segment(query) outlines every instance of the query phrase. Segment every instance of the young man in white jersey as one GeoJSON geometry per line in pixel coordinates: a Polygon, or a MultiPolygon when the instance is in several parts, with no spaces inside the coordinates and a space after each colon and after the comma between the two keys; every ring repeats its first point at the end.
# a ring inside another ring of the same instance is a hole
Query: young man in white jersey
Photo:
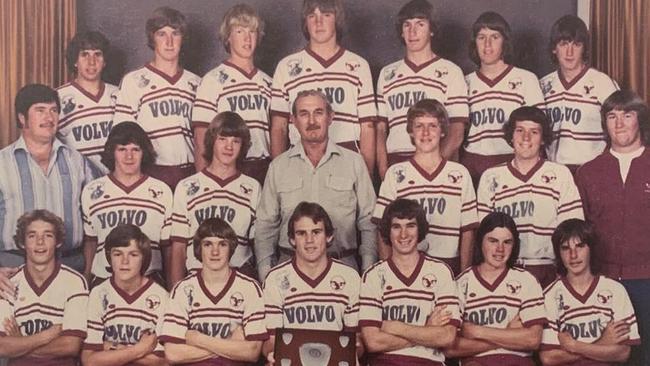
{"type": "Polygon", "coordinates": [[[158,336],[162,330],[163,317],[166,307],[168,295],[167,291],[153,280],[145,275],[152,257],[151,241],[137,226],[130,224],[123,224],[114,228],[106,239],[105,256],[110,265],[112,274],[110,279],[93,288],[88,300],[88,335],[84,343],[81,359],[84,365],[93,366],[132,365],[166,365],[162,346],[158,342],[158,336]]]}
{"type": "Polygon", "coordinates": [[[240,273],[229,265],[230,258],[234,252],[238,242],[236,232],[221,218],[210,218],[202,222],[194,236],[192,246],[194,256],[202,262],[202,268],[184,279],[173,288],[168,308],[166,312],[161,340],[164,344],[166,359],[173,364],[190,364],[196,366],[225,365],[248,365],[257,361],[260,356],[262,344],[268,337],[265,325],[264,303],[262,299],[262,292],[256,281],[240,273]]]}
{"type": "Polygon", "coordinates": [[[406,130],[406,115],[409,108],[421,99],[436,99],[444,105],[450,117],[449,133],[441,148],[442,156],[447,159],[457,159],[458,150],[463,140],[465,126],[468,120],[467,88],[462,71],[457,65],[437,55],[432,49],[432,40],[437,34],[438,30],[433,18],[433,6],[426,0],[411,0],[400,9],[396,25],[397,35],[406,48],[405,58],[388,65],[381,70],[377,84],[377,97],[379,122],[377,126],[377,163],[379,172],[382,179],[390,165],[407,160],[412,156],[415,149],[406,130]]]}
{"type": "Polygon", "coordinates": [[[380,228],[384,241],[393,246],[390,258],[381,261],[364,272],[361,285],[359,319],[363,337],[369,356],[369,364],[381,366],[414,365],[444,365],[445,357],[440,349],[452,345],[456,337],[457,329],[460,325],[460,311],[455,282],[450,269],[442,262],[418,251],[417,244],[424,239],[428,226],[423,210],[417,202],[406,199],[399,199],[392,202],[386,209],[382,217],[380,228]]]}
{"type": "Polygon", "coordinates": [[[79,273],[58,262],[56,258],[57,250],[63,245],[65,233],[64,224],[60,218],[46,210],[35,210],[24,214],[18,220],[14,239],[18,248],[25,251],[25,264],[11,278],[14,289],[14,295],[0,300],[0,357],[10,358],[9,365],[24,366],[35,364],[73,366],[77,364],[77,357],[82,341],[86,335],[86,310],[88,298],[88,289],[85,281],[79,273]]]}
{"type": "MultiPolygon", "coordinates": [[[[357,331],[359,304],[358,300],[360,279],[356,270],[327,256],[327,247],[332,240],[334,229],[330,218],[325,210],[319,204],[308,202],[301,202],[296,207],[288,223],[289,240],[296,253],[290,260],[278,265],[270,271],[264,283],[264,295],[266,314],[266,326],[271,336],[264,346],[264,352],[272,363],[276,330],[280,328],[301,329],[314,329],[336,331],[357,331]]],[[[357,336],[357,355],[364,353],[357,336]]]]}
{"type": "MultiPolygon", "coordinates": [[[[475,194],[470,174],[465,167],[458,163],[449,161],[442,157],[441,148],[442,142],[446,140],[449,129],[449,118],[442,104],[435,100],[423,99],[408,109],[406,129],[417,150],[410,160],[393,165],[389,168],[382,184],[373,215],[374,222],[381,220],[385,208],[396,199],[406,198],[418,201],[424,210],[429,226],[424,240],[418,248],[427,254],[448,263],[455,276],[471,264],[471,252],[474,228],[478,225],[475,194]]],[[[391,246],[382,241],[382,236],[378,235],[378,248],[382,259],[390,258],[391,246]]]]}
{"type": "Polygon", "coordinates": [[[588,29],[583,21],[575,15],[566,15],[557,20],[552,27],[550,37],[549,48],[552,61],[557,65],[559,69],[541,78],[540,83],[546,101],[547,113],[552,121],[553,141],[546,147],[549,160],[567,165],[573,174],[579,166],[600,154],[606,147],[605,135],[600,122],[600,108],[606,98],[618,89],[618,84],[607,75],[589,66],[591,42],[588,29]]]}
{"type": "Polygon", "coordinates": [[[172,258],[167,277],[170,287],[183,278],[187,271],[195,271],[202,267],[199,258],[193,255],[191,240],[197,229],[204,220],[214,217],[219,217],[228,223],[237,235],[238,244],[231,256],[230,265],[238,271],[254,278],[257,277],[253,256],[254,225],[261,188],[256,180],[241,173],[240,169],[251,145],[251,136],[246,123],[237,113],[225,111],[217,114],[204,135],[204,157],[209,165],[201,171],[181,181],[177,187],[174,197],[174,212],[172,218],[172,258]]]}
{"type": "Polygon", "coordinates": [[[159,283],[163,283],[163,263],[170,260],[170,249],[169,242],[173,204],[172,192],[164,182],[142,173],[155,162],[155,152],[151,143],[145,132],[139,124],[132,122],[124,122],[115,126],[110,133],[103,152],[102,163],[111,170],[109,174],[90,182],[83,190],[81,200],[84,222],[84,247],[85,267],[84,274],[93,286],[110,277],[110,262],[105,254],[105,241],[112,230],[120,224],[131,224],[139,227],[151,242],[151,258],[143,272],[156,279],[159,283]]]}
{"type": "Polygon", "coordinates": [[[630,346],[641,344],[634,309],[623,284],[598,273],[597,239],[593,226],[580,219],[571,219],[561,223],[552,235],[553,247],[556,254],[558,271],[561,277],[545,289],[545,301],[548,321],[543,333],[540,357],[543,365],[612,365],[626,363],[630,354],[630,346]]]}
{"type": "Polygon", "coordinates": [[[191,127],[191,115],[195,94],[200,81],[198,76],[182,68],[180,61],[182,47],[188,37],[188,31],[185,16],[177,10],[167,7],[162,7],[155,10],[146,23],[146,30],[148,45],[154,52],[153,60],[141,68],[125,75],[121,82],[117,96],[114,119],[114,125],[126,121],[135,121],[143,127],[151,141],[157,154],[156,163],[145,173],[168,184],[172,191],[180,180],[194,173],[194,145],[191,127]]]}
{"type": "Polygon", "coordinates": [[[206,129],[216,114],[223,111],[229,111],[237,113],[245,120],[251,134],[251,146],[241,167],[243,173],[256,179],[259,183],[263,184],[270,159],[269,131],[270,127],[269,113],[270,109],[272,78],[254,66],[255,51],[264,34],[264,22],[250,5],[238,4],[226,11],[219,30],[219,37],[229,55],[228,59],[207,73],[203,78],[198,88],[192,114],[192,126],[194,130],[195,152],[195,165],[198,172],[209,164],[203,157],[205,148],[203,141],[206,129]]]}
{"type": "Polygon", "coordinates": [[[478,70],[466,76],[468,86],[469,116],[469,127],[460,161],[468,168],[476,188],[481,175],[486,169],[512,159],[513,149],[503,137],[503,125],[513,110],[523,105],[535,106],[544,109],[544,98],[539,86],[539,81],[534,73],[513,66],[514,59],[513,42],[510,27],[504,18],[496,12],[489,11],[481,14],[473,24],[469,55],[471,60],[479,66],[478,70]]]}
{"type": "Polygon", "coordinates": [[[68,68],[75,76],[74,80],[57,88],[61,106],[58,134],[62,141],[75,149],[90,160],[101,173],[96,175],[108,174],[108,170],[101,162],[101,154],[112,125],[115,101],[116,86],[102,82],[101,76],[105,67],[109,43],[103,34],[99,32],[86,32],[76,34],[68,46],[66,53],[66,61],[68,68]]]}
{"type": "Polygon", "coordinates": [[[563,165],[545,160],[542,156],[542,147],[548,145],[551,138],[550,123],[547,115],[541,110],[535,107],[525,106],[514,110],[504,126],[504,137],[514,148],[514,158],[510,161],[488,169],[482,174],[477,192],[479,219],[483,218],[492,211],[504,212],[515,220],[521,239],[521,246],[517,265],[531,272],[544,288],[556,278],[555,259],[550,238],[554,229],[561,222],[568,218],[584,218],[580,196],[570,171],[563,165]]]}
{"type": "Polygon", "coordinates": [[[369,172],[372,174],[375,162],[375,125],[376,111],[373,85],[369,65],[365,59],[343,48],[340,44],[345,23],[345,15],[342,0],[304,0],[302,8],[302,30],[305,37],[309,42],[305,49],[286,57],[279,62],[275,71],[273,80],[271,110],[271,154],[274,158],[300,141],[298,130],[289,121],[291,107],[298,93],[303,90],[318,89],[326,95],[335,112],[329,135],[333,142],[359,153],[363,156],[369,172]]]}

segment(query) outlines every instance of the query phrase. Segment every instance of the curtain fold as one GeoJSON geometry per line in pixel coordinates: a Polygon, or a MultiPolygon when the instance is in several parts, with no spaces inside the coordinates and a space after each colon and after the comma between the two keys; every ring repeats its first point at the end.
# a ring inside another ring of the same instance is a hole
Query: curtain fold
{"type": "Polygon", "coordinates": [[[628,88],[634,90],[647,101],[650,99],[650,71],[648,67],[650,60],[650,1],[644,0],[627,0],[623,1],[601,0],[592,0],[591,7],[591,17],[593,65],[600,70],[608,74],[620,83],[621,88],[628,88]]]}
{"type": "Polygon", "coordinates": [[[0,69],[2,73],[0,77],[0,149],[16,139],[19,134],[16,124],[16,118],[13,104],[16,93],[23,86],[30,83],[40,83],[55,87],[67,80],[67,72],[65,64],[65,47],[76,31],[76,0],[0,0],[0,69]]]}

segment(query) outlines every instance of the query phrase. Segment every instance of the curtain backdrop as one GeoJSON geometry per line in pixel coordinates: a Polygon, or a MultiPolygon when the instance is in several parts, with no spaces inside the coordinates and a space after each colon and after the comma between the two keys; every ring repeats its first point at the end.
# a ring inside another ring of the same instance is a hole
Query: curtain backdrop
{"type": "Polygon", "coordinates": [[[16,119],[13,104],[16,93],[23,86],[29,83],[40,83],[55,87],[67,80],[67,72],[65,64],[65,47],[76,31],[76,0],[0,0],[0,149],[16,139],[19,133],[15,123],[16,119]]]}
{"type": "Polygon", "coordinates": [[[622,1],[602,0],[592,0],[591,9],[592,48],[593,65],[600,70],[608,74],[618,81],[621,87],[634,90],[647,101],[650,99],[650,70],[648,66],[650,62],[650,1],[644,0],[626,0],[622,1]]]}

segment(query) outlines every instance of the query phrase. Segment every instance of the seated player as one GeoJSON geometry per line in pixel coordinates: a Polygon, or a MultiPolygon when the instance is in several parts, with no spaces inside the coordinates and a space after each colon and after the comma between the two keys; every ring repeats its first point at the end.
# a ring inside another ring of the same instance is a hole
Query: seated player
{"type": "Polygon", "coordinates": [[[223,219],[211,218],[200,224],[193,238],[193,254],[202,264],[202,269],[188,276],[174,286],[164,320],[163,332],[160,338],[165,347],[165,355],[168,361],[173,364],[210,365],[245,365],[256,362],[259,358],[263,342],[268,336],[265,326],[264,305],[262,298],[262,292],[256,281],[228,266],[237,245],[237,234],[223,219]]]}
{"type": "MultiPolygon", "coordinates": [[[[458,163],[446,160],[441,154],[441,144],[449,130],[449,118],[443,105],[433,99],[425,99],[418,102],[409,109],[406,118],[406,129],[416,149],[415,154],[410,160],[393,165],[389,168],[382,184],[372,219],[379,222],[386,206],[396,199],[405,198],[417,201],[423,209],[429,226],[423,234],[425,238],[419,249],[430,255],[442,260],[450,266],[455,276],[471,264],[471,255],[473,231],[478,224],[475,193],[470,175],[466,168],[458,163]]],[[[381,235],[378,235],[379,251],[384,259],[390,256],[390,245],[381,241],[381,235]]]]}
{"type": "Polygon", "coordinates": [[[167,279],[171,287],[185,276],[186,271],[192,271],[200,269],[202,265],[198,257],[193,255],[192,236],[203,221],[216,216],[227,222],[237,235],[238,244],[231,255],[230,265],[241,273],[252,277],[256,277],[252,248],[254,233],[253,226],[261,190],[260,184],[254,179],[241,173],[240,168],[251,145],[251,136],[245,121],[238,114],[231,112],[222,112],[215,116],[204,135],[204,157],[209,165],[201,171],[181,181],[176,189],[174,197],[174,213],[172,217],[172,260],[167,279]]]}
{"type": "MultiPolygon", "coordinates": [[[[264,346],[264,351],[269,361],[273,362],[273,351],[275,343],[275,333],[277,328],[302,329],[314,329],[336,331],[357,331],[358,319],[358,302],[360,278],[356,270],[327,256],[327,248],[333,238],[334,229],[330,217],[321,205],[309,202],[301,202],[296,207],[288,222],[288,236],[295,253],[292,259],[279,264],[270,271],[264,283],[264,296],[266,312],[266,326],[271,336],[264,346]],[[309,314],[306,319],[300,319],[292,315],[302,311],[309,314]],[[318,314],[334,313],[334,318],[328,320],[318,314]]],[[[357,354],[363,353],[358,336],[357,338],[357,354]]]]}
{"type": "Polygon", "coordinates": [[[81,359],[84,365],[91,366],[142,365],[165,365],[163,349],[159,343],[157,335],[161,333],[163,317],[167,302],[168,295],[166,290],[145,275],[152,257],[152,249],[150,239],[137,227],[130,224],[116,226],[107,236],[105,244],[105,256],[110,264],[112,275],[109,280],[103,282],[92,289],[88,303],[88,335],[84,343],[81,359]]]}
{"type": "Polygon", "coordinates": [[[443,262],[418,251],[417,244],[424,239],[428,226],[423,210],[417,202],[405,199],[397,199],[387,206],[381,219],[380,232],[384,240],[392,246],[392,255],[369,268],[362,276],[360,299],[359,322],[371,365],[444,365],[445,357],[440,348],[452,346],[456,336],[457,329],[460,325],[460,311],[456,288],[450,268],[443,262]],[[443,313],[442,319],[438,314],[443,313]]]}
{"type": "Polygon", "coordinates": [[[557,259],[557,268],[561,277],[544,290],[547,316],[547,325],[543,332],[540,356],[543,365],[612,365],[626,362],[630,354],[630,346],[641,344],[634,310],[625,288],[618,282],[599,274],[595,265],[598,261],[597,251],[598,247],[596,234],[592,226],[584,221],[577,219],[570,219],[561,223],[552,235],[553,249],[557,259]]]}
{"type": "Polygon", "coordinates": [[[463,325],[454,345],[444,350],[447,357],[467,357],[461,362],[477,366],[501,364],[512,365],[535,365],[530,353],[539,347],[542,335],[542,328],[546,318],[542,290],[536,279],[527,271],[513,267],[518,254],[520,244],[519,235],[514,220],[505,213],[493,212],[483,219],[478,229],[474,247],[472,267],[463,272],[457,279],[460,302],[463,309],[463,325]]]}
{"type": "Polygon", "coordinates": [[[65,232],[63,220],[47,210],[35,210],[24,214],[18,219],[15,238],[16,246],[25,252],[25,264],[12,276],[11,281],[15,285],[14,295],[6,299],[0,299],[0,357],[10,358],[9,366],[46,365],[73,366],[77,364],[77,357],[83,339],[86,335],[86,310],[88,298],[88,289],[84,278],[77,272],[57,261],[57,250],[63,245],[65,232]]]}

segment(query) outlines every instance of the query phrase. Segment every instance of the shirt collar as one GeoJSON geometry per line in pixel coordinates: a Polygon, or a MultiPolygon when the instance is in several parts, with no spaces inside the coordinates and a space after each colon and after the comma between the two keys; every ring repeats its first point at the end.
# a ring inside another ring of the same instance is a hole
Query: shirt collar
{"type": "MultiPolygon", "coordinates": [[[[29,152],[22,134],[21,134],[14,144],[13,146],[13,150],[14,154],[17,150],[24,150],[25,152],[29,152]]],[[[61,142],[58,138],[54,138],[54,140],[52,144],[52,151],[56,152],[57,154],[60,149],[65,149],[69,148],[69,147],[61,142]]]]}
{"type": "MultiPolygon", "coordinates": [[[[321,161],[325,161],[329,159],[332,155],[336,154],[337,155],[341,155],[341,147],[340,147],[334,143],[329,139],[328,140],[326,150],[324,155],[321,161]]],[[[303,147],[302,142],[298,142],[297,144],[292,147],[289,151],[289,157],[299,156],[304,160],[309,160],[304,150],[304,145],[303,147]]]]}

